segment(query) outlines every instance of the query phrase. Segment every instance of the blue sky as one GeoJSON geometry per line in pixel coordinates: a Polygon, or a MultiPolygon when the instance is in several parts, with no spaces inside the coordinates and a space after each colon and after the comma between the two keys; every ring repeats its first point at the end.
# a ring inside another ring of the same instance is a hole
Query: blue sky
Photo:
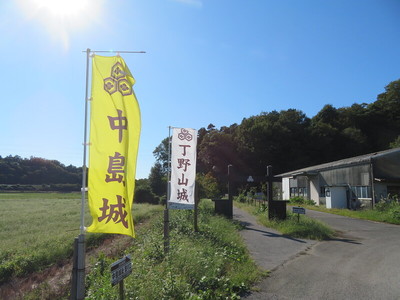
{"type": "Polygon", "coordinates": [[[32,156],[55,159],[66,165],[82,166],[86,57],[84,50],[123,50],[146,51],[146,54],[122,54],[136,80],[134,88],[141,108],[142,130],[138,161],[137,178],[146,178],[155,160],[151,151],[168,135],[168,126],[187,127],[198,129],[212,123],[218,127],[239,123],[245,118],[264,112],[293,108],[301,110],[309,117],[313,116],[326,104],[341,107],[363,102],[372,103],[387,84],[400,78],[400,0],[246,0],[140,0],[5,0],[0,2],[1,80],[0,156],[17,155],[28,158],[32,156]]]}

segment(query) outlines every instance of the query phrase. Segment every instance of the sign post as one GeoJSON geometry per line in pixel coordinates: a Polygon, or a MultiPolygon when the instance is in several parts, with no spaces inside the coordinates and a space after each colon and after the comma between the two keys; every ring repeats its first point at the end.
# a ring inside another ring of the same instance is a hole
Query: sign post
{"type": "Polygon", "coordinates": [[[119,284],[120,299],[123,300],[124,298],[124,286],[123,279],[130,275],[132,272],[132,264],[131,257],[132,256],[128,255],[123,258],[115,262],[111,265],[111,282],[112,286],[115,286],[118,282],[119,284]]]}
{"type": "Polygon", "coordinates": [[[301,207],[293,207],[292,210],[293,213],[297,213],[297,218],[299,224],[299,222],[300,214],[304,214],[306,213],[305,208],[301,207]]]}

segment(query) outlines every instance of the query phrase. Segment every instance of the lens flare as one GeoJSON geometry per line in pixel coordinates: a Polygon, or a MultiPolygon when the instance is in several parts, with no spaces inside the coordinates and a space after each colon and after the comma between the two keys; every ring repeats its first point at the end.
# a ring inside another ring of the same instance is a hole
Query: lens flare
{"type": "Polygon", "coordinates": [[[87,29],[94,21],[100,19],[104,0],[17,0],[21,9],[29,21],[30,22],[37,22],[50,36],[54,41],[61,41],[66,51],[69,47],[71,35],[81,33],[87,29]]]}

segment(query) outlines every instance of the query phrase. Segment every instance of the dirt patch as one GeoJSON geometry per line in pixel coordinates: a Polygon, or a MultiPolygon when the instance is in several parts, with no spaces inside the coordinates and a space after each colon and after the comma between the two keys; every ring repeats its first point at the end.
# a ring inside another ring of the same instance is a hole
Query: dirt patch
{"type": "MultiPolygon", "coordinates": [[[[32,293],[32,298],[43,299],[55,299],[67,295],[70,289],[73,263],[72,264],[72,258],[57,263],[41,272],[33,273],[24,277],[17,277],[8,282],[1,285],[0,288],[0,299],[8,300],[9,299],[21,299],[26,295],[32,293]]],[[[103,253],[107,256],[115,256],[121,254],[133,241],[132,237],[120,235],[114,235],[104,240],[100,246],[92,249],[89,249],[86,254],[86,272],[90,272],[92,260],[97,257],[99,253],[103,253]]]]}

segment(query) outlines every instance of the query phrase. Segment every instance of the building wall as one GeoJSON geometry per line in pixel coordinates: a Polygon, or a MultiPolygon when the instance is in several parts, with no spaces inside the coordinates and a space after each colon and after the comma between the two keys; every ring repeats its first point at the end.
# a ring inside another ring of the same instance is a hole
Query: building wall
{"type": "MultiPolygon", "coordinates": [[[[372,195],[370,168],[370,164],[357,165],[321,171],[318,176],[298,176],[294,178],[282,178],[283,196],[283,200],[288,200],[294,196],[301,196],[314,201],[318,205],[322,205],[326,204],[326,197],[324,193],[325,187],[347,187],[349,197],[348,201],[355,207],[359,207],[362,203],[371,201],[372,195]],[[352,199],[358,203],[351,202],[352,199]]],[[[376,190],[374,194],[378,195],[385,192],[385,187],[381,187],[378,194],[376,190]]]]}
{"type": "Polygon", "coordinates": [[[387,198],[387,184],[383,183],[375,183],[374,188],[375,188],[375,192],[376,200],[377,202],[383,198],[387,198]]]}
{"type": "Polygon", "coordinates": [[[324,191],[326,187],[333,187],[339,190],[345,189],[346,193],[345,197],[349,206],[355,208],[373,205],[373,201],[377,202],[381,199],[389,196],[389,194],[400,196],[400,148],[392,150],[353,158],[307,168],[295,171],[285,174],[292,177],[282,178],[283,186],[283,199],[289,199],[294,196],[301,196],[314,201],[320,205],[326,204],[327,198],[324,191]],[[326,168],[326,170],[317,172],[322,168],[326,168]],[[295,176],[296,173],[305,175],[295,176]],[[373,170],[371,170],[371,164],[373,164],[373,170]],[[318,172],[317,176],[313,175],[318,172]]]}
{"type": "MultiPolygon", "coordinates": [[[[321,181],[325,185],[321,185],[321,187],[325,186],[329,187],[342,186],[346,186],[347,188],[348,202],[351,208],[368,207],[372,206],[372,185],[370,173],[370,165],[368,162],[367,164],[357,165],[346,167],[329,170],[320,172],[321,181]]],[[[320,197],[320,201],[322,205],[322,202],[320,197]]]]}
{"type": "Polygon", "coordinates": [[[370,164],[366,164],[362,165],[359,165],[347,167],[328,170],[319,172],[326,186],[350,185],[351,186],[364,186],[371,185],[370,174],[370,164]]]}
{"type": "Polygon", "coordinates": [[[317,204],[315,205],[320,205],[320,196],[319,198],[320,193],[319,176],[315,176],[308,179],[310,179],[310,185],[309,192],[310,190],[309,196],[310,200],[312,200],[317,204]]]}
{"type": "Polygon", "coordinates": [[[282,199],[285,200],[289,200],[290,198],[290,188],[289,181],[290,183],[290,178],[286,177],[287,178],[282,178],[282,199]]]}

